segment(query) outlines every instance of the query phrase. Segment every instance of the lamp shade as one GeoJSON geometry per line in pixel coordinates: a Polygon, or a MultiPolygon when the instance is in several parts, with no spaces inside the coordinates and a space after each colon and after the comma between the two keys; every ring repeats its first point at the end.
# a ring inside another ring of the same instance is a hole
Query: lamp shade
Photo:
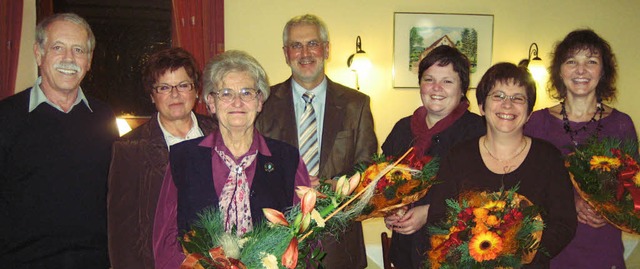
{"type": "Polygon", "coordinates": [[[547,75],[547,71],[541,59],[540,58],[536,59],[538,60],[534,59],[529,62],[528,69],[531,74],[536,81],[542,81],[545,77],[547,75]]]}
{"type": "Polygon", "coordinates": [[[350,61],[349,68],[354,71],[357,72],[361,72],[369,70],[371,68],[372,64],[367,55],[365,52],[355,53],[350,57],[350,61]]]}

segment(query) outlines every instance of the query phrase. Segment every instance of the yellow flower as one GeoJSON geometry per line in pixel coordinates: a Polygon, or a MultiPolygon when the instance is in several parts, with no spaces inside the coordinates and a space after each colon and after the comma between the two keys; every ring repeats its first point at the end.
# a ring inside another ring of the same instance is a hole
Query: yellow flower
{"type": "Polygon", "coordinates": [[[469,253],[473,259],[479,262],[491,260],[496,259],[502,250],[502,240],[497,234],[493,232],[488,231],[483,233],[475,235],[476,236],[472,237],[469,243],[469,253]]]}
{"type": "MultiPolygon", "coordinates": [[[[262,261],[262,265],[267,269],[277,269],[278,267],[278,263],[277,259],[274,255],[270,254],[266,254],[261,260],[262,261]]],[[[265,253],[260,253],[263,254],[265,253]]]]}
{"type": "Polygon", "coordinates": [[[605,156],[593,156],[590,161],[590,165],[591,165],[590,169],[593,170],[599,169],[602,171],[610,172],[612,170],[610,169],[615,169],[619,167],[621,165],[620,160],[616,158],[612,158],[605,156]]]}
{"type": "Polygon", "coordinates": [[[393,179],[398,179],[402,178],[403,179],[408,180],[412,178],[411,173],[411,169],[408,165],[404,164],[398,164],[385,175],[385,179],[386,177],[390,183],[396,181],[393,179]]]}
{"type": "Polygon", "coordinates": [[[506,202],[501,200],[497,201],[489,201],[482,207],[490,210],[501,210],[506,206],[506,202]]]}
{"type": "Polygon", "coordinates": [[[640,173],[636,173],[633,178],[633,182],[634,182],[636,186],[640,187],[640,173]]]}

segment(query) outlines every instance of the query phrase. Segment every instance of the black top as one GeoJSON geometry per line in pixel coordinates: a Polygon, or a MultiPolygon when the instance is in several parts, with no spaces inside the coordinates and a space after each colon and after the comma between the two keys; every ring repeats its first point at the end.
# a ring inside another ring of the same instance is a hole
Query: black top
{"type": "MultiPolygon", "coordinates": [[[[444,158],[452,147],[459,142],[484,135],[486,131],[485,123],[482,118],[476,114],[466,111],[461,117],[445,130],[433,136],[431,147],[423,154],[444,158]]],[[[393,232],[390,253],[390,257],[395,266],[399,268],[419,268],[424,259],[423,253],[427,250],[428,236],[426,227],[423,228],[410,235],[405,235],[393,232]]],[[[385,155],[400,156],[406,152],[414,143],[415,139],[411,131],[411,115],[398,121],[385,141],[382,146],[382,150],[385,155]]],[[[429,203],[430,195],[428,194],[422,199],[416,202],[415,205],[424,205],[429,203]]]]}
{"type": "Polygon", "coordinates": [[[75,106],[67,114],[43,102],[33,112],[28,112],[30,90],[26,90],[0,102],[0,180],[0,264],[5,268],[108,268],[106,216],[106,186],[112,143],[118,136],[114,115],[107,105],[91,97],[87,98],[93,112],[82,102],[75,106]]]}
{"type": "Polygon", "coordinates": [[[573,238],[577,224],[577,220],[572,187],[567,170],[564,165],[560,151],[551,144],[543,140],[532,138],[531,148],[521,165],[511,172],[504,174],[496,174],[488,169],[481,158],[478,138],[461,143],[454,147],[446,158],[442,162],[437,179],[445,182],[434,186],[431,192],[432,198],[427,225],[432,225],[441,221],[446,217],[446,210],[445,199],[457,199],[460,192],[470,190],[496,192],[502,187],[506,190],[513,188],[516,184],[520,184],[518,192],[526,197],[542,210],[541,214],[545,225],[541,241],[541,246],[545,251],[538,251],[532,263],[522,268],[548,268],[550,258],[543,253],[546,252],[552,257],[558,254],[573,238]]]}

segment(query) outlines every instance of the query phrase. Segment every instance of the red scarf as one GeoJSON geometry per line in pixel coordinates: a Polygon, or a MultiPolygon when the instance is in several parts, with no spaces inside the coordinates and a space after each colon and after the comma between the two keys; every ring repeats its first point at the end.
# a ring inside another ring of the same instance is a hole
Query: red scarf
{"type": "Polygon", "coordinates": [[[451,126],[456,121],[467,111],[469,104],[467,100],[462,100],[456,108],[448,115],[444,118],[440,120],[430,129],[428,127],[426,121],[426,117],[428,113],[427,109],[423,106],[422,106],[415,110],[411,118],[411,129],[414,139],[414,151],[418,158],[422,157],[431,146],[433,136],[443,131],[451,126]]]}

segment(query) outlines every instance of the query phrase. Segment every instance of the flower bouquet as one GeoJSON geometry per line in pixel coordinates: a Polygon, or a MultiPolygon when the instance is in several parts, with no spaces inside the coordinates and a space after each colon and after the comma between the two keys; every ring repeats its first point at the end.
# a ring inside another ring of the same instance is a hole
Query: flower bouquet
{"type": "MultiPolygon", "coordinates": [[[[416,158],[414,154],[410,154],[386,173],[377,182],[373,195],[370,199],[369,205],[363,210],[363,214],[356,219],[359,221],[377,217],[383,217],[391,214],[402,207],[417,201],[426,195],[431,186],[435,183],[435,176],[439,167],[438,159],[430,156],[425,156],[421,158],[416,158]]],[[[394,158],[390,156],[385,157],[383,154],[375,154],[372,159],[373,163],[368,166],[362,165],[359,170],[362,171],[362,178],[360,183],[356,189],[357,192],[368,187],[384,169],[386,169],[393,164],[394,158]]]]}
{"type": "Polygon", "coordinates": [[[208,209],[199,214],[200,218],[183,237],[179,239],[187,256],[180,268],[211,268],[215,269],[230,268],[303,268],[316,267],[323,257],[324,253],[313,244],[313,236],[325,233],[338,234],[340,230],[347,226],[347,222],[359,214],[358,209],[336,210],[350,198],[349,194],[354,190],[360,180],[360,174],[356,174],[348,179],[344,176],[337,181],[337,187],[333,190],[326,186],[320,187],[324,192],[312,188],[300,186],[296,189],[296,193],[302,201],[284,213],[268,208],[262,209],[267,220],[253,227],[253,230],[241,236],[236,235],[235,230],[230,233],[225,232],[222,215],[217,208],[208,209]],[[305,257],[305,262],[298,262],[298,257],[305,257]]]}
{"type": "Polygon", "coordinates": [[[604,217],[610,223],[623,231],[640,235],[640,167],[637,160],[638,152],[638,141],[624,141],[613,138],[606,138],[599,140],[592,138],[576,149],[574,153],[568,155],[565,163],[570,173],[572,182],[578,194],[604,217]]]}
{"type": "Polygon", "coordinates": [[[516,193],[517,187],[511,190],[492,193],[482,192],[470,192],[462,194],[459,201],[448,199],[446,203],[448,207],[448,217],[442,224],[429,227],[431,249],[428,253],[428,262],[429,268],[518,268],[525,264],[530,263],[537,252],[544,225],[541,217],[538,213],[536,207],[525,197],[516,193]]]}

